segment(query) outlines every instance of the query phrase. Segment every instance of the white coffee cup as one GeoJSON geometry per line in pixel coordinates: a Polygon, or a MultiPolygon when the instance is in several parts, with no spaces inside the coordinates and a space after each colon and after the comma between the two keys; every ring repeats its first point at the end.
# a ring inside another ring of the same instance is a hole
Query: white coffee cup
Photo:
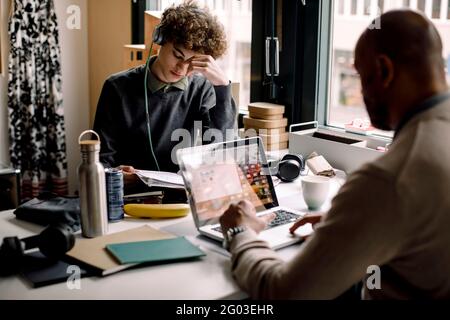
{"type": "Polygon", "coordinates": [[[330,178],[319,176],[306,176],[302,178],[302,191],[304,200],[308,207],[308,209],[313,211],[320,209],[327,199],[329,193],[330,185],[330,178]]]}

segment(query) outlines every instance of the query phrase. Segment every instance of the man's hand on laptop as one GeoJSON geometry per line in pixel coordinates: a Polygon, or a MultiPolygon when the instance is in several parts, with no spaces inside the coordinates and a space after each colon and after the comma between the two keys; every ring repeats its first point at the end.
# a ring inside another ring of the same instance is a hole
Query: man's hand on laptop
{"type": "Polygon", "coordinates": [[[242,201],[237,204],[230,205],[229,209],[224,213],[220,219],[221,226],[225,235],[228,229],[236,227],[245,227],[249,228],[253,230],[258,234],[266,228],[267,226],[276,216],[274,213],[269,214],[259,217],[256,216],[256,212],[255,208],[251,202],[247,201],[242,201]]]}
{"type": "Polygon", "coordinates": [[[321,221],[324,215],[324,213],[315,213],[313,214],[309,214],[305,216],[296,222],[294,224],[289,230],[291,234],[294,234],[297,229],[309,223],[311,224],[314,229],[314,226],[321,221]]]}

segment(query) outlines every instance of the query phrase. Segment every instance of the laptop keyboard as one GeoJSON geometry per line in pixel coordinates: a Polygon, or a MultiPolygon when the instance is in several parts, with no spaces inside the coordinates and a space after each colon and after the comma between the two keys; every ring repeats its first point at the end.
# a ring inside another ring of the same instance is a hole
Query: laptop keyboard
{"type": "Polygon", "coordinates": [[[301,218],[301,216],[284,210],[277,210],[279,211],[275,211],[276,215],[276,218],[270,222],[267,228],[268,229],[282,225],[289,223],[294,222],[300,218],[301,218]]]}
{"type": "MultiPolygon", "coordinates": [[[[276,216],[268,225],[266,229],[274,228],[275,227],[286,224],[295,222],[303,216],[296,214],[283,210],[279,210],[272,212],[276,214],[276,216]]],[[[218,227],[211,229],[213,230],[222,233],[222,229],[219,225],[218,227]]]]}

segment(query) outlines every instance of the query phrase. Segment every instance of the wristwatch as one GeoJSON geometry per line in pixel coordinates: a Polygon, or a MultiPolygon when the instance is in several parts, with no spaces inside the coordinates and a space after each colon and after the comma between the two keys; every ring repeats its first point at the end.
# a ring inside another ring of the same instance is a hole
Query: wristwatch
{"type": "Polygon", "coordinates": [[[228,229],[225,233],[223,243],[223,248],[227,250],[229,250],[231,242],[234,236],[247,230],[247,227],[243,226],[235,226],[237,227],[232,227],[228,229]]]}

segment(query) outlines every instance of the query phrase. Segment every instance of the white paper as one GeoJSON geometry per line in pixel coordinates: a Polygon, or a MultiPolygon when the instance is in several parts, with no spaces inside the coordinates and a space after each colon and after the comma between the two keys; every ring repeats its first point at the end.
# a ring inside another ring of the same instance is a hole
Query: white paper
{"type": "Polygon", "coordinates": [[[182,189],[184,188],[184,184],[183,180],[181,176],[177,174],[169,172],[149,171],[141,170],[137,170],[136,173],[139,178],[146,184],[151,187],[156,187],[177,188],[182,189]]]}

